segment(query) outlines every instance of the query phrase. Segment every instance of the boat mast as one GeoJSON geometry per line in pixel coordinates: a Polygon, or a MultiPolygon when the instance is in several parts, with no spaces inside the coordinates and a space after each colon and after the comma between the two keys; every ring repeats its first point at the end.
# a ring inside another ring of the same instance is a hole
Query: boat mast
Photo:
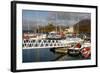
{"type": "Polygon", "coordinates": [[[38,13],[37,11],[36,17],[36,21],[37,21],[36,25],[37,33],[38,35],[38,17],[37,19],[38,15],[37,17],[38,13]]]}
{"type": "Polygon", "coordinates": [[[28,35],[27,36],[29,35],[29,24],[28,15],[27,18],[27,31],[28,35]]]}
{"type": "Polygon", "coordinates": [[[57,12],[56,15],[56,19],[55,17],[56,21],[56,33],[57,31],[57,12]]]}
{"type": "Polygon", "coordinates": [[[78,18],[78,35],[79,33],[79,16],[78,18]]]}

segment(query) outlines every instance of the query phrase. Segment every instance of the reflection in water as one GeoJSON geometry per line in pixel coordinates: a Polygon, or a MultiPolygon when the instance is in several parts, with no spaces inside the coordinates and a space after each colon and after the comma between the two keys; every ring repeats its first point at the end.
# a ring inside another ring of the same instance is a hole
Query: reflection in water
{"type": "Polygon", "coordinates": [[[59,56],[61,55],[59,54],[54,54],[54,53],[49,50],[51,49],[45,49],[47,48],[43,49],[23,49],[23,62],[36,62],[45,61],[49,61],[53,60],[59,56]]]}
{"type": "Polygon", "coordinates": [[[23,53],[22,51],[23,55],[23,61],[24,63],[31,62],[43,62],[47,61],[45,62],[49,61],[53,61],[62,60],[62,61],[67,60],[79,60],[83,59],[81,55],[80,55],[76,57],[69,56],[68,54],[64,54],[56,53],[53,51],[49,49],[45,48],[43,49],[23,49],[23,53]]]}

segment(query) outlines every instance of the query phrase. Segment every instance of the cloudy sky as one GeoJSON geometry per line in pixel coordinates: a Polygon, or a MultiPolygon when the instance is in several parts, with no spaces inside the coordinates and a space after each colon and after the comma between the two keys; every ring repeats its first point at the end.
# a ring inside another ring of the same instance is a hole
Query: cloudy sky
{"type": "Polygon", "coordinates": [[[63,25],[70,26],[74,24],[79,22],[81,20],[86,19],[90,19],[91,18],[91,14],[89,13],[80,13],[76,12],[78,13],[74,12],[58,12],[48,11],[44,11],[30,10],[23,10],[22,13],[22,21],[23,29],[28,29],[26,28],[32,29],[34,26],[41,25],[43,26],[49,24],[47,23],[52,23],[56,25],[63,25]]]}

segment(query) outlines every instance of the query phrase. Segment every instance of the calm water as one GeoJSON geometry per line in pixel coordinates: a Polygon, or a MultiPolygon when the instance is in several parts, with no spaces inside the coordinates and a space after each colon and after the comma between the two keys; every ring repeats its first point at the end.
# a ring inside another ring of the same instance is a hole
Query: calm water
{"type": "Polygon", "coordinates": [[[83,59],[81,56],[73,57],[66,54],[61,54],[55,53],[51,51],[50,50],[50,49],[45,48],[43,49],[23,49],[23,53],[22,51],[23,55],[23,61],[24,63],[31,62],[39,62],[52,61],[56,61],[61,59],[64,60],[79,60],[83,59]]]}

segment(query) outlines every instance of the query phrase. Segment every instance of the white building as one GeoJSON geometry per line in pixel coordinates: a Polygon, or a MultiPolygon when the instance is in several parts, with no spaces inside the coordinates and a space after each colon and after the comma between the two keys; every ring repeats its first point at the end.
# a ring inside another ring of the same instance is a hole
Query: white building
{"type": "Polygon", "coordinates": [[[74,28],[75,27],[71,26],[70,27],[65,29],[66,33],[73,33],[74,32],[74,28]]]}

